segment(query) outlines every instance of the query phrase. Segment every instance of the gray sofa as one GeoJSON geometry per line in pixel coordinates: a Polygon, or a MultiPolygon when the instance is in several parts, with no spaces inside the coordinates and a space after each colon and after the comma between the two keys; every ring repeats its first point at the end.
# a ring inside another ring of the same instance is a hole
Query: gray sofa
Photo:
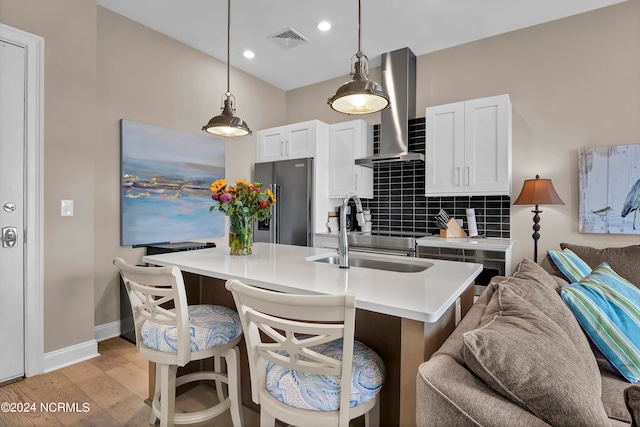
{"type": "MultiPolygon", "coordinates": [[[[558,294],[560,287],[567,284],[547,258],[541,266],[526,258],[516,268],[511,277],[495,277],[451,335],[431,359],[420,366],[417,378],[417,426],[546,426],[551,425],[574,426],[629,426],[633,419],[625,403],[625,390],[632,386],[613,370],[599,352],[590,344],[573,315],[558,294]]],[[[562,243],[561,248],[569,247],[593,268],[606,260],[618,274],[640,287],[640,246],[600,249],[562,243]]]]}

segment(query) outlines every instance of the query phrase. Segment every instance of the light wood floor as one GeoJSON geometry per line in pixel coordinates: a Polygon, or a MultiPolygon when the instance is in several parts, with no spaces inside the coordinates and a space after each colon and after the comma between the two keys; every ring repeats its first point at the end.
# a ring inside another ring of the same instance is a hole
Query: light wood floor
{"type": "MultiPolygon", "coordinates": [[[[150,408],[145,402],[148,395],[148,361],[142,358],[134,345],[120,338],[114,338],[99,343],[98,348],[100,356],[53,372],[25,379],[21,381],[0,387],[0,404],[6,402],[15,406],[29,404],[31,410],[35,406],[35,412],[10,412],[0,411],[0,426],[14,427],[23,426],[94,426],[98,427],[121,426],[142,427],[147,426],[150,408]],[[68,407],[58,410],[58,403],[68,407]],[[42,406],[48,407],[50,411],[42,410],[42,406]]],[[[206,386],[199,386],[176,398],[176,411],[190,411],[202,409],[208,406],[211,400],[217,401],[214,390],[206,386]]],[[[191,424],[195,427],[226,427],[232,425],[228,410],[226,413],[205,423],[191,424]]],[[[244,414],[246,427],[259,426],[258,414],[245,408],[244,414]]]]}

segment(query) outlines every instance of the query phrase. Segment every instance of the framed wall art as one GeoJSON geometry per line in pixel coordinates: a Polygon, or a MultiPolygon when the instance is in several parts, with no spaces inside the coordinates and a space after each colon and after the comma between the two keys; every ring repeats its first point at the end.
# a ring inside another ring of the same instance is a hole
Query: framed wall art
{"type": "Polygon", "coordinates": [[[210,183],[225,176],[225,140],[205,135],[196,135],[122,119],[121,124],[121,246],[140,246],[224,235],[224,216],[221,212],[208,210],[213,203],[210,191],[210,183]]]}
{"type": "Polygon", "coordinates": [[[640,145],[627,145],[580,149],[579,154],[579,233],[630,234],[640,234],[640,215],[637,211],[640,207],[640,145]]]}

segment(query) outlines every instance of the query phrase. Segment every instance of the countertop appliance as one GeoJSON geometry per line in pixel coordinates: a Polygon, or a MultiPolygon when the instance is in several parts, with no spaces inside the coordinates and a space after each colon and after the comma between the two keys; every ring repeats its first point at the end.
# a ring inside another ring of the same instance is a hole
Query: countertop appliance
{"type": "Polygon", "coordinates": [[[372,232],[351,232],[348,236],[349,249],[353,251],[370,252],[375,253],[416,257],[416,240],[424,237],[430,235],[429,233],[421,233],[398,231],[373,230],[372,232]]]}
{"type": "Polygon", "coordinates": [[[255,242],[279,243],[302,246],[313,246],[313,239],[314,209],[313,202],[314,198],[313,171],[314,163],[312,158],[305,158],[259,163],[255,163],[254,176],[254,181],[263,183],[264,188],[270,188],[276,199],[276,203],[272,208],[272,218],[255,222],[253,235],[255,242]]]}

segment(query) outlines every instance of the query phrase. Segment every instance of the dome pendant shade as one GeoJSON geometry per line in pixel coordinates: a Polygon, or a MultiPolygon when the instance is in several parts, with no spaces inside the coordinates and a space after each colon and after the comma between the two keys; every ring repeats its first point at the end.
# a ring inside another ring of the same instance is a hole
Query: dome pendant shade
{"type": "Polygon", "coordinates": [[[379,111],[389,107],[390,103],[389,97],[378,83],[368,80],[365,70],[366,56],[364,60],[359,57],[355,64],[355,70],[352,80],[340,86],[333,97],[327,100],[332,109],[338,112],[348,114],[367,114],[379,111]]]}
{"type": "Polygon", "coordinates": [[[220,115],[213,117],[203,129],[205,131],[212,134],[225,137],[232,137],[245,136],[252,133],[245,121],[234,115],[232,95],[229,93],[224,101],[224,106],[220,115]]]}

